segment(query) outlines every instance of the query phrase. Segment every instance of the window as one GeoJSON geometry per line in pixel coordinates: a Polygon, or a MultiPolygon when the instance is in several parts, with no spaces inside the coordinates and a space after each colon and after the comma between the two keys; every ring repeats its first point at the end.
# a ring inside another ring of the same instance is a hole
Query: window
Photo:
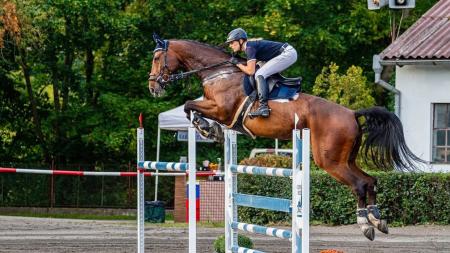
{"type": "Polygon", "coordinates": [[[432,155],[432,161],[435,163],[443,163],[450,164],[450,104],[433,104],[433,132],[432,155]]]}

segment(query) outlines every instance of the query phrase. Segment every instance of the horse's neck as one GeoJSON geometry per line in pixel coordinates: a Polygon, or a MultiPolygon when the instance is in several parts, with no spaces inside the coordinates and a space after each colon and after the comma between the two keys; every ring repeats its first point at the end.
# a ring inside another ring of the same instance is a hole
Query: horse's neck
{"type": "MultiPolygon", "coordinates": [[[[195,44],[197,43],[186,41],[174,41],[175,49],[179,57],[179,61],[183,64],[188,71],[201,69],[202,68],[226,61],[228,58],[227,54],[220,51],[212,48],[207,48],[206,46],[195,44]]],[[[202,80],[221,71],[231,68],[231,66],[226,67],[220,67],[214,68],[210,70],[201,71],[197,73],[202,80]]]]}

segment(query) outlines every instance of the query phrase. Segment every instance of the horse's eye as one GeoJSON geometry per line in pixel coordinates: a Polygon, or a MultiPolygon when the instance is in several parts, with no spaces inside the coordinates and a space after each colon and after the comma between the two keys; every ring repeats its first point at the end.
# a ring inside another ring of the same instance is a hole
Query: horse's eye
{"type": "Polygon", "coordinates": [[[159,59],[159,57],[156,57],[152,60],[154,61],[158,61],[159,59]]]}

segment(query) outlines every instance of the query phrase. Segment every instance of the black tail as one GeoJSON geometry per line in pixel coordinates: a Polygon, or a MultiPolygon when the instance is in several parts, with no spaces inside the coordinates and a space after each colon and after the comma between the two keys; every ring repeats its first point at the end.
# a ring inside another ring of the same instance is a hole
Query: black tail
{"type": "Polygon", "coordinates": [[[360,110],[355,113],[358,123],[359,123],[358,117],[365,116],[365,122],[361,125],[363,132],[367,133],[367,137],[363,143],[363,156],[366,162],[370,158],[374,163],[378,167],[385,170],[397,169],[411,171],[417,170],[418,163],[426,163],[421,159],[413,154],[411,150],[407,147],[404,137],[402,124],[398,117],[394,114],[381,107],[372,107],[372,108],[360,110]]]}

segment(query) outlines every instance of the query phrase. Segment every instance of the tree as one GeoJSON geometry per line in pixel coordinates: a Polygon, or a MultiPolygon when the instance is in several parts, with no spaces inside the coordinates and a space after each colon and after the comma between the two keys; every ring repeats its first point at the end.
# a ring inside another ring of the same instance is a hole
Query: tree
{"type": "Polygon", "coordinates": [[[366,77],[363,76],[363,72],[361,67],[352,66],[348,68],[345,74],[338,74],[339,67],[334,62],[327,67],[324,67],[321,74],[317,76],[313,90],[313,94],[327,99],[355,110],[370,107],[374,105],[375,101],[371,94],[371,91],[368,87],[366,77]]]}

